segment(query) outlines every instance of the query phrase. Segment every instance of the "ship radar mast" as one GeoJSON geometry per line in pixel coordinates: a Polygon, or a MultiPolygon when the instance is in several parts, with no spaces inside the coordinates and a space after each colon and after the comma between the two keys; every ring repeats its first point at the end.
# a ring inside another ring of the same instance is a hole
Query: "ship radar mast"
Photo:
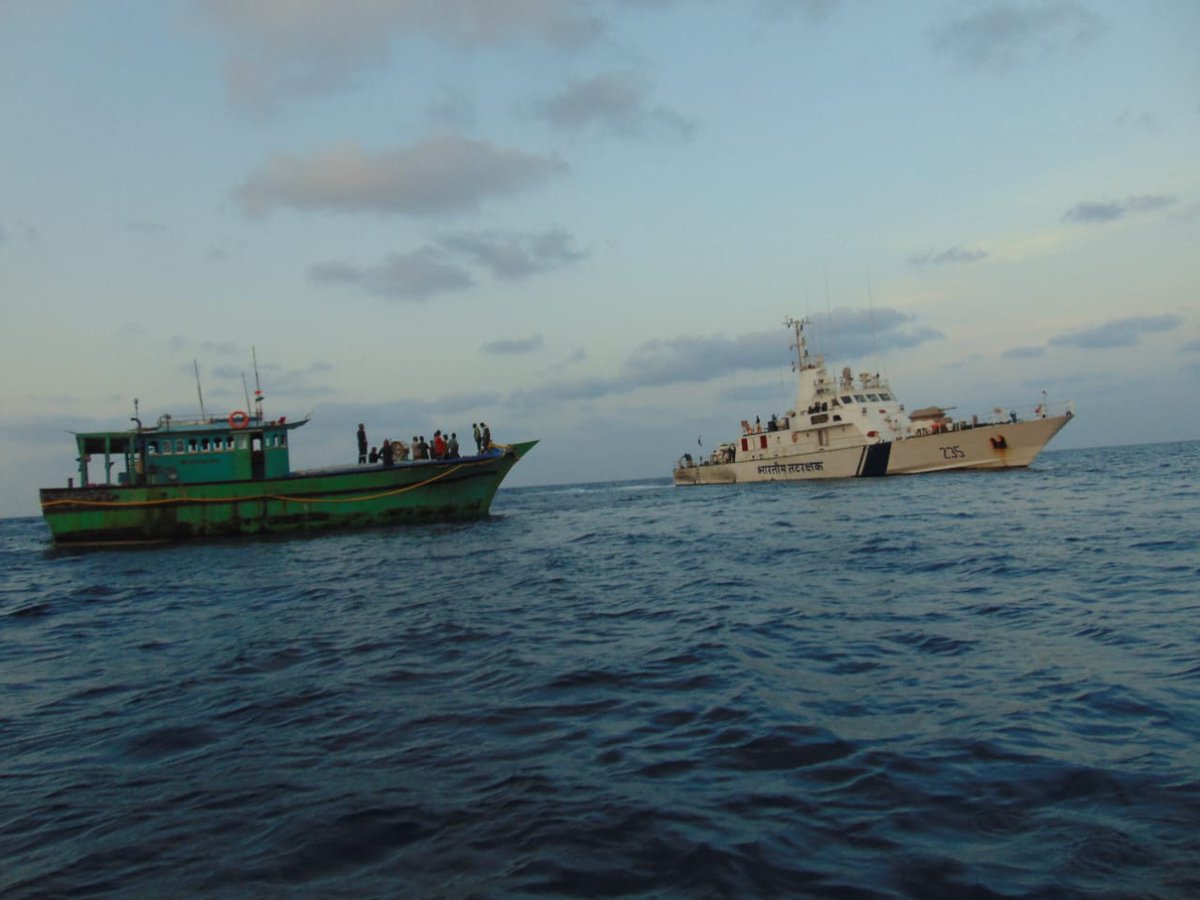
{"type": "Polygon", "coordinates": [[[791,348],[797,352],[797,361],[793,365],[794,371],[801,371],[809,367],[809,358],[806,341],[803,333],[804,327],[808,323],[808,319],[796,319],[789,317],[784,324],[794,330],[795,338],[791,348]]]}

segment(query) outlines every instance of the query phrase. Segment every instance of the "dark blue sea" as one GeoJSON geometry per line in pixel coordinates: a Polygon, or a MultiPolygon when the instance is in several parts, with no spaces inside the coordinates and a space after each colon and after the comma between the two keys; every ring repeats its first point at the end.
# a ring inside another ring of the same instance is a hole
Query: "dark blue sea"
{"type": "Polygon", "coordinates": [[[0,520],[0,895],[6,897],[606,897],[1200,897],[1200,443],[1046,452],[1030,470],[817,483],[675,488],[664,480],[501,490],[489,520],[465,525],[115,551],[54,551],[40,519],[0,520]]]}

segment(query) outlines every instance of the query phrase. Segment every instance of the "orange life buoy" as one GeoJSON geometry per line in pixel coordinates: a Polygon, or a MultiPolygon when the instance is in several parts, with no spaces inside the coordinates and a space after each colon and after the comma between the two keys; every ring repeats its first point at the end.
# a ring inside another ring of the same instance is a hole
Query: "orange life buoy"
{"type": "Polygon", "coordinates": [[[250,418],[246,412],[238,410],[230,413],[228,417],[228,422],[231,427],[238,430],[244,429],[249,425],[250,418]]]}

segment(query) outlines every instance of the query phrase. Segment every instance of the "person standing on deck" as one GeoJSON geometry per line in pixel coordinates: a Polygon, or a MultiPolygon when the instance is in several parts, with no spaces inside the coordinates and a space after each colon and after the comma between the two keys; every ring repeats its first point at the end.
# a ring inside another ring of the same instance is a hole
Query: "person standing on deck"
{"type": "Polygon", "coordinates": [[[357,431],[358,463],[362,464],[367,462],[368,446],[368,441],[364,423],[359,423],[357,431]]]}
{"type": "Polygon", "coordinates": [[[488,450],[492,447],[492,442],[489,428],[485,423],[481,422],[481,452],[488,450]]]}
{"type": "Polygon", "coordinates": [[[473,423],[473,435],[477,450],[477,455],[482,454],[482,438],[480,429],[478,424],[473,423]]]}

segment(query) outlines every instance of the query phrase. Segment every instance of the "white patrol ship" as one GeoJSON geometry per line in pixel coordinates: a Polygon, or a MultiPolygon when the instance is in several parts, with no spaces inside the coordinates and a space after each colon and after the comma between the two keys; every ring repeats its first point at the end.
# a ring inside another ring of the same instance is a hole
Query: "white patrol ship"
{"type": "Polygon", "coordinates": [[[1025,419],[997,407],[987,420],[956,421],[938,406],[909,411],[897,399],[885,378],[862,371],[856,383],[850,367],[843,368],[840,379],[831,378],[821,356],[809,357],[804,331],[807,320],[788,319],[785,324],[794,330],[798,387],[795,408],[766,423],[743,421],[741,437],[718,447],[703,461],[685,453],[674,468],[674,482],[679,485],[915,474],[954,469],[996,469],[1028,466],[1050,440],[1074,415],[1070,406],[1053,416],[1044,402],[1025,419]]]}

